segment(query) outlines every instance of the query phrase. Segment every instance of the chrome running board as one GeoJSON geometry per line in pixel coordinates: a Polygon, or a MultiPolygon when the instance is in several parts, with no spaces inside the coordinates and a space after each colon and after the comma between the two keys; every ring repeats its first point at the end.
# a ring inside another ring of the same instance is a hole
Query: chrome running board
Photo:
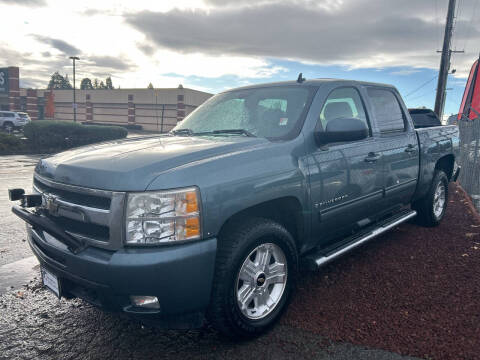
{"type": "Polygon", "coordinates": [[[317,268],[322,266],[374,238],[386,232],[400,224],[416,216],[417,212],[409,209],[408,211],[397,214],[388,219],[387,219],[382,222],[375,224],[371,230],[369,229],[353,237],[351,241],[348,242],[340,248],[335,249],[330,252],[324,253],[318,256],[311,255],[306,258],[311,268],[317,268]]]}

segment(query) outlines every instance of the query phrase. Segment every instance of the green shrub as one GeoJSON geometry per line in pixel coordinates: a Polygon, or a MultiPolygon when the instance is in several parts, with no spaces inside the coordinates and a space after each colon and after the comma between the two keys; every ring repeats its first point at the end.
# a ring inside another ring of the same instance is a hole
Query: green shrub
{"type": "Polygon", "coordinates": [[[51,121],[43,120],[31,122],[24,127],[24,134],[33,150],[42,151],[48,151],[65,149],[99,142],[124,138],[129,134],[126,129],[114,126],[86,125],[64,121],[51,121]]]}
{"type": "Polygon", "coordinates": [[[0,154],[7,154],[22,153],[26,151],[27,149],[25,142],[25,141],[20,138],[16,136],[3,133],[0,133],[0,154]]]}

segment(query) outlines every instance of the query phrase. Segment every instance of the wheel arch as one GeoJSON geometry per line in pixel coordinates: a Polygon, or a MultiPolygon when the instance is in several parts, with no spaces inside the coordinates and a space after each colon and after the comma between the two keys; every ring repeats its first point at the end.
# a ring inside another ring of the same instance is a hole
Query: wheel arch
{"type": "Polygon", "coordinates": [[[455,161],[455,158],[453,154],[449,154],[442,157],[438,160],[437,161],[435,165],[435,170],[441,170],[445,172],[449,181],[452,179],[455,161]]]}
{"type": "Polygon", "coordinates": [[[237,212],[226,219],[220,228],[218,235],[221,238],[224,233],[234,226],[238,226],[241,222],[247,218],[255,217],[269,219],[279,223],[286,228],[294,239],[298,250],[301,248],[302,240],[304,239],[305,221],[301,203],[295,196],[286,196],[256,204],[237,212]]]}

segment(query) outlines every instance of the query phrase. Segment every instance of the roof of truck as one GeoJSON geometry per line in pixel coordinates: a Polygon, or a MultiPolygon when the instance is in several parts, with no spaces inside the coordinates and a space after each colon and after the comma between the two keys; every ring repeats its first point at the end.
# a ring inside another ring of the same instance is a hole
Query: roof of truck
{"type": "Polygon", "coordinates": [[[302,86],[320,86],[326,83],[337,83],[340,85],[351,85],[356,84],[356,85],[379,86],[384,87],[395,88],[393,85],[389,84],[369,82],[363,81],[343,79],[327,78],[320,78],[316,79],[307,79],[302,82],[294,81],[296,80],[278,82],[262,83],[256,84],[230,89],[231,90],[260,88],[264,87],[277,86],[289,86],[293,85],[302,86]]]}

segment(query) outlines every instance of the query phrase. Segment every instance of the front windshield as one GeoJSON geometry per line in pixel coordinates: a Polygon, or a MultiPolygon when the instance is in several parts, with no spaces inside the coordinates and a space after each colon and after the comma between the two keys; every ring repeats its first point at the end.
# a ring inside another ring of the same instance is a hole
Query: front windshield
{"type": "Polygon", "coordinates": [[[189,135],[216,134],[238,134],[243,133],[252,136],[268,138],[290,138],[297,135],[307,109],[310,98],[311,89],[304,86],[284,86],[280,87],[273,87],[255,88],[231,91],[219,94],[211,98],[193,112],[172,130],[175,133],[185,133],[189,135]]]}

